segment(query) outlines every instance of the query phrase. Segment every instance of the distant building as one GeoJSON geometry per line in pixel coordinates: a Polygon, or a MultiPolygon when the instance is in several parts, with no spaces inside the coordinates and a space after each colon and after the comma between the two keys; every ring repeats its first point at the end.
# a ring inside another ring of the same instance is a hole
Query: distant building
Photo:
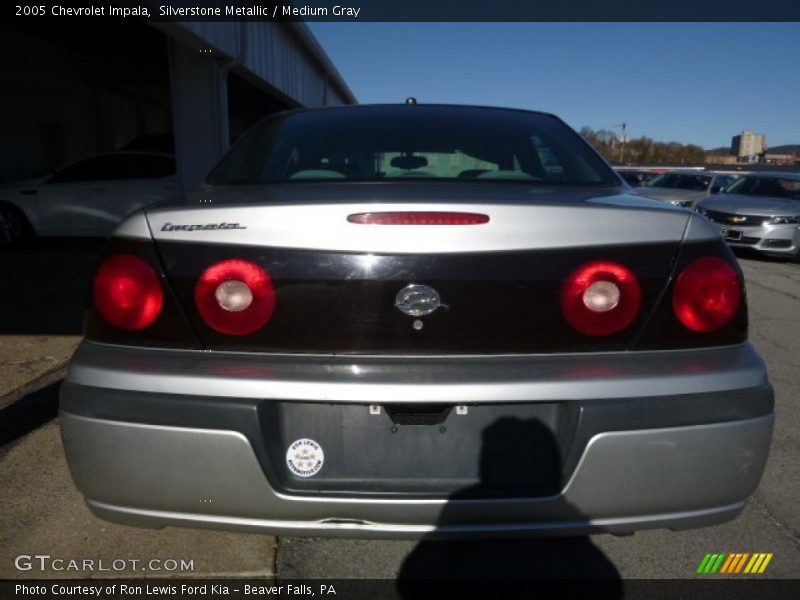
{"type": "Polygon", "coordinates": [[[742,162],[751,163],[758,162],[760,156],[766,152],[766,136],[762,133],[756,133],[752,131],[744,131],[740,134],[733,137],[731,143],[731,155],[737,157],[737,162],[742,162]]]}

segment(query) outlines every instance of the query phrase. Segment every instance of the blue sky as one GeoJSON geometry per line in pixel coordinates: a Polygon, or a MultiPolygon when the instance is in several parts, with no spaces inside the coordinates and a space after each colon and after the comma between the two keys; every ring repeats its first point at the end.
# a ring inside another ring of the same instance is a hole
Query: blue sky
{"type": "Polygon", "coordinates": [[[308,23],[310,27],[361,102],[397,102],[412,94],[422,102],[447,102],[518,107],[554,112],[578,130],[581,126],[612,129],[624,120],[630,124],[629,135],[715,147],[729,144],[731,136],[746,128],[766,133],[768,146],[800,142],[800,23],[558,23],[308,23]]]}

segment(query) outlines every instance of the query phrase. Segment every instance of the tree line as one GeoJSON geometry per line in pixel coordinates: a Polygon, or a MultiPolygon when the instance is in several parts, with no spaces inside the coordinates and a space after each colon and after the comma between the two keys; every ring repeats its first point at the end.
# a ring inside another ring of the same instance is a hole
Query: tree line
{"type": "Polygon", "coordinates": [[[675,142],[659,142],[645,136],[627,139],[623,142],[617,134],[613,131],[605,129],[596,130],[584,126],[579,133],[587,141],[610,162],[614,164],[636,165],[655,164],[704,164],[706,151],[700,146],[675,142]]]}

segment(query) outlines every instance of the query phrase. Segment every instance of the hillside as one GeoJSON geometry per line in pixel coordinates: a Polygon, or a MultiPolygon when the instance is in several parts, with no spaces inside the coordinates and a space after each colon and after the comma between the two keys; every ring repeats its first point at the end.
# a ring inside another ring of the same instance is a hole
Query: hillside
{"type": "MultiPolygon", "coordinates": [[[[768,148],[767,152],[770,154],[800,154],[800,144],[787,144],[768,148]]],[[[709,154],[722,154],[727,155],[730,151],[730,146],[725,146],[721,147],[713,148],[706,151],[709,154]]]]}
{"type": "Polygon", "coordinates": [[[795,154],[800,153],[800,144],[787,144],[789,145],[784,145],[772,147],[768,147],[768,154],[795,154]]]}

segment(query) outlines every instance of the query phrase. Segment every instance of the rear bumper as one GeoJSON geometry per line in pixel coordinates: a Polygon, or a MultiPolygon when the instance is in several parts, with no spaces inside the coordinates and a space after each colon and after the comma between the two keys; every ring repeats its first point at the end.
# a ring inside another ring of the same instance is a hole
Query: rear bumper
{"type": "Polygon", "coordinates": [[[749,345],[713,350],[560,357],[498,357],[479,359],[414,359],[271,357],[231,354],[211,360],[207,353],[111,348],[85,342],[75,356],[62,391],[61,429],[73,478],[94,512],[110,520],[146,526],[183,525],[299,534],[413,538],[422,536],[615,533],[655,527],[684,528],[719,523],[736,517],[760,480],[769,450],[773,420],[772,393],[761,361],[749,345]],[[578,416],[563,461],[565,478],[555,493],[533,497],[468,497],[461,495],[418,497],[383,491],[382,495],[284,491],[266,464],[263,426],[255,416],[266,402],[322,402],[328,405],[378,402],[438,402],[470,405],[556,403],[571,407],[578,416]]]}

